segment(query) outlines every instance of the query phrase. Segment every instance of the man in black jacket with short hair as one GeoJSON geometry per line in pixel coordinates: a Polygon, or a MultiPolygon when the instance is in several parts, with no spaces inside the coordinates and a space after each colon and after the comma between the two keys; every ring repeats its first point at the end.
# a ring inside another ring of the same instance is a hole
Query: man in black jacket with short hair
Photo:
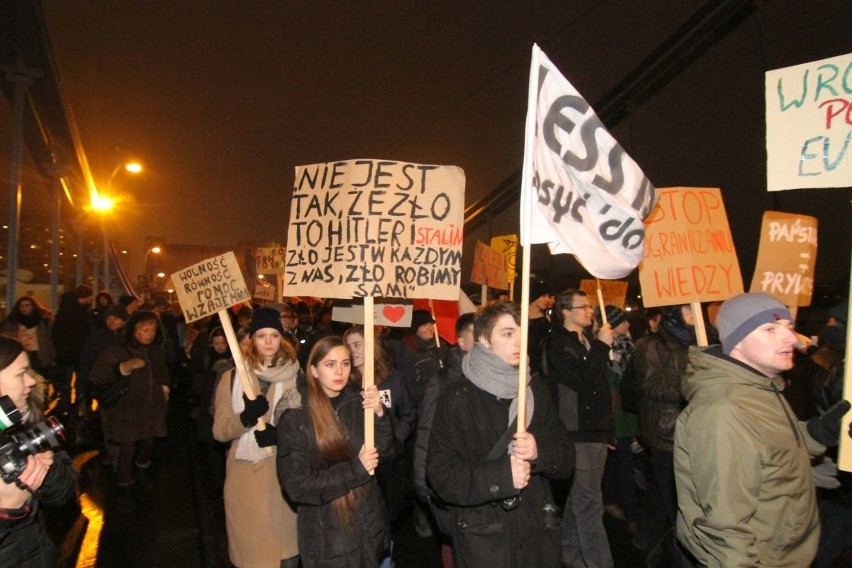
{"type": "Polygon", "coordinates": [[[525,408],[519,412],[520,310],[516,304],[504,302],[492,305],[479,315],[474,326],[477,342],[462,361],[464,379],[448,386],[440,396],[432,425],[426,465],[428,481],[438,498],[447,504],[452,520],[454,557],[457,568],[481,567],[494,568],[559,567],[559,519],[550,489],[549,479],[565,479],[572,474],[574,461],[572,444],[556,413],[547,387],[537,380],[530,380],[529,368],[523,370],[527,385],[525,408]],[[516,433],[518,416],[524,417],[523,433],[516,433]]]}

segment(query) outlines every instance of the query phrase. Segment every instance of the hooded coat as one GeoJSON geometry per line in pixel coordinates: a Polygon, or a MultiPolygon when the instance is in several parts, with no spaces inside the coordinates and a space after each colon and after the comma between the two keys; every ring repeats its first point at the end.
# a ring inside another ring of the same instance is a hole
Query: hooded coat
{"type": "Polygon", "coordinates": [[[820,529],[815,489],[812,478],[810,456],[826,449],[810,437],[804,423],[797,423],[793,412],[781,394],[783,379],[767,377],[733,359],[723,356],[719,346],[703,351],[692,347],[683,392],[689,403],[678,419],[675,435],[674,460],[678,497],[677,537],[680,542],[699,561],[707,566],[730,568],[750,566],[802,567],[810,565],[817,551],[820,529]]]}
{"type": "Polygon", "coordinates": [[[141,345],[134,338],[135,326],[143,316],[150,316],[151,312],[140,312],[133,313],[125,326],[122,342],[106,349],[98,358],[91,371],[90,380],[94,385],[104,385],[114,383],[122,377],[119,367],[121,363],[133,358],[143,359],[146,365],[131,372],[127,391],[113,406],[101,409],[104,434],[106,439],[116,443],[137,441],[153,437],[165,437],[167,433],[166,421],[168,405],[163,387],[170,385],[163,348],[163,334],[159,323],[155,338],[150,345],[141,345]]]}

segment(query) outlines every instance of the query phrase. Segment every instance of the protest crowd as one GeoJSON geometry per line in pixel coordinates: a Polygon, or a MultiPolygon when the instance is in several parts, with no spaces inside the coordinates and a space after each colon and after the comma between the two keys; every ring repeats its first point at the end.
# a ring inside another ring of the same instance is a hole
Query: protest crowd
{"type": "Polygon", "coordinates": [[[393,541],[401,518],[412,517],[418,538],[440,540],[442,566],[614,566],[604,518],[624,524],[639,557],[650,566],[830,566],[852,543],[849,479],[832,462],[847,404],[841,397],[847,307],[837,305],[813,342],[795,333],[789,308],[764,293],[740,294],[722,303],[712,322],[710,347],[697,348],[694,309],[685,304],[631,314],[609,303],[603,311],[586,291],[535,284],[527,323],[517,303],[495,300],[458,317],[450,345],[442,337],[430,310],[412,310],[409,328],[374,326],[374,384],[364,388],[366,329],[333,319],[334,300],[294,298],[289,302],[242,305],[187,324],[178,306],[159,297],[146,304],[127,296],[114,303],[105,291],[92,308],[92,290],[84,285],[68,292],[55,316],[24,295],[5,319],[0,390],[20,408],[45,402],[68,428],[68,448],[36,453],[1,495],[0,558],[17,558],[8,546],[27,535],[40,543],[28,558],[52,558],[50,540],[38,530],[36,499],[20,500],[29,490],[47,505],[73,496],[74,472],[67,465],[75,446],[98,447],[119,497],[129,497],[158,466],[157,440],[167,436],[166,411],[176,400],[190,408],[196,441],[202,448],[206,490],[223,498],[229,560],[233,566],[394,566],[399,552],[393,541]],[[246,395],[222,328],[221,314],[230,317],[257,396],[246,395]],[[530,329],[524,397],[518,397],[521,323],[530,329]],[[374,444],[365,444],[364,409],[375,413],[374,444]],[[77,333],[66,334],[69,319],[77,333]]]}

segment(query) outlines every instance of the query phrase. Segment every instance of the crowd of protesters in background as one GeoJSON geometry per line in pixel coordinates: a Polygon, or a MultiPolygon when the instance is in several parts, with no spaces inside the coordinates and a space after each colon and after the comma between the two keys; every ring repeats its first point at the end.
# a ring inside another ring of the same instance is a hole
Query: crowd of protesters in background
{"type": "Polygon", "coordinates": [[[189,409],[209,495],[223,499],[231,564],[239,567],[394,566],[394,533],[401,519],[412,518],[418,537],[439,540],[443,567],[614,566],[603,516],[622,522],[649,566],[723,566],[761,561],[774,566],[829,566],[852,542],[852,486],[834,464],[841,415],[847,307],[839,304],[811,339],[792,332],[792,315],[774,300],[750,293],[727,301],[708,324],[711,348],[697,348],[694,308],[683,305],[637,311],[598,303],[580,289],[553,289],[537,281],[530,296],[526,409],[517,409],[521,312],[514,302],[496,301],[455,321],[456,344],[446,342],[430,310],[413,310],[408,328],[375,326],[372,385],[363,389],[366,358],[364,327],[334,320],[333,301],[302,297],[263,306],[247,304],[230,309],[228,327],[216,316],[185,324],[178,305],[161,296],[144,303],[129,295],[116,299],[83,285],[64,293],[55,316],[30,295],[20,297],[0,326],[40,378],[27,388],[42,386],[49,410],[68,424],[70,445],[99,446],[120,490],[130,493],[157,463],[156,440],[168,435],[166,413],[175,400],[189,409]],[[741,492],[719,489],[729,486],[722,453],[736,461],[741,492]],[[364,407],[375,412],[375,446],[365,448],[364,407]],[[246,369],[237,369],[225,327],[233,328],[246,369]],[[783,486],[770,479],[772,467],[782,468],[789,482],[783,486]],[[526,428],[516,435],[516,416],[524,416],[526,428]],[[771,528],[785,514],[789,527],[771,528]],[[781,495],[792,504],[778,509],[781,495]],[[785,540],[782,553],[772,542],[785,540]]]}

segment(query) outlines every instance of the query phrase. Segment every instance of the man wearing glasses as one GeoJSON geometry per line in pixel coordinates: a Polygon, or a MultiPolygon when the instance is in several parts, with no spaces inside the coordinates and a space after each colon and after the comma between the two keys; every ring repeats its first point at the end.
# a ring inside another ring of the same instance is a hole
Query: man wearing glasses
{"type": "Polygon", "coordinates": [[[300,343],[294,332],[295,328],[298,326],[299,320],[298,316],[290,304],[284,303],[276,303],[269,306],[279,312],[280,316],[280,320],[284,331],[283,337],[289,341],[298,352],[300,343]]]}
{"type": "Polygon", "coordinates": [[[607,453],[607,447],[613,437],[612,409],[609,388],[604,374],[614,336],[610,324],[602,325],[596,340],[589,333],[593,319],[593,308],[586,293],[580,290],[569,289],[558,296],[553,311],[554,324],[546,343],[547,381],[556,395],[560,418],[575,441],[576,459],[575,475],[564,507],[562,529],[562,561],[568,565],[592,568],[612,568],[613,562],[603,522],[603,507],[601,484],[607,453]]]}

